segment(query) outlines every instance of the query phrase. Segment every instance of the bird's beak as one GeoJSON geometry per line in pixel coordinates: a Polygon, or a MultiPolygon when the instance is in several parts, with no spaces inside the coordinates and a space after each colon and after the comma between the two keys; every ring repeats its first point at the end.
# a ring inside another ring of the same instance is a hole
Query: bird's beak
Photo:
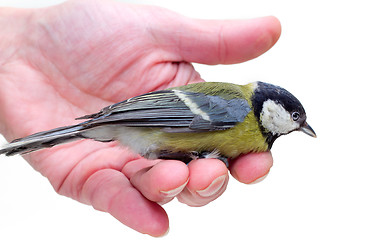
{"type": "Polygon", "coordinates": [[[304,122],[304,123],[300,128],[299,130],[303,132],[312,137],[316,138],[317,136],[313,129],[306,123],[308,122],[304,122]]]}

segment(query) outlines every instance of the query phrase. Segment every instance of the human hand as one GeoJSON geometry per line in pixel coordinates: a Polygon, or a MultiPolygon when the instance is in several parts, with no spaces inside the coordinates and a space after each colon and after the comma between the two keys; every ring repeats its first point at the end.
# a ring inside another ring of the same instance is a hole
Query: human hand
{"type": "MultiPolygon", "coordinates": [[[[207,64],[229,64],[247,61],[267,51],[277,40],[280,34],[280,23],[273,17],[248,20],[218,21],[190,19],[161,8],[102,1],[71,1],[54,7],[31,10],[2,9],[0,47],[5,50],[0,54],[0,130],[8,140],[25,136],[32,133],[74,123],[74,118],[97,111],[108,105],[147,92],[202,81],[199,75],[192,66],[191,62],[207,64]]],[[[192,161],[188,166],[179,161],[147,160],[114,143],[105,143],[83,140],[32,153],[24,156],[35,169],[47,177],[57,192],[111,214],[124,224],[140,232],[156,236],[164,235],[168,228],[168,216],[159,204],[166,203],[176,197],[182,202],[192,206],[202,206],[219,197],[226,188],[228,180],[228,170],[223,163],[215,159],[201,159],[192,161]]],[[[230,172],[240,182],[249,183],[266,175],[272,165],[271,153],[243,155],[231,163],[230,172]]]]}

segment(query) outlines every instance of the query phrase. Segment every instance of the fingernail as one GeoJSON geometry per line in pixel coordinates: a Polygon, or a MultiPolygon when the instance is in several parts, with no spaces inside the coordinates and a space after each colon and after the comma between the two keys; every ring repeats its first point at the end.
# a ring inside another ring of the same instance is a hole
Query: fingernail
{"type": "Polygon", "coordinates": [[[164,195],[165,195],[166,198],[172,198],[176,196],[181,192],[182,192],[182,191],[187,184],[189,180],[189,178],[185,183],[178,187],[174,189],[166,191],[159,191],[164,195]]]}
{"type": "Polygon", "coordinates": [[[220,190],[223,186],[224,185],[227,178],[227,175],[222,175],[214,180],[208,187],[202,190],[196,191],[200,196],[206,198],[212,196],[218,192],[220,191],[220,190]]]}
{"type": "Polygon", "coordinates": [[[251,185],[256,184],[264,180],[268,175],[268,172],[267,174],[259,178],[258,178],[252,182],[247,184],[251,185]]]}

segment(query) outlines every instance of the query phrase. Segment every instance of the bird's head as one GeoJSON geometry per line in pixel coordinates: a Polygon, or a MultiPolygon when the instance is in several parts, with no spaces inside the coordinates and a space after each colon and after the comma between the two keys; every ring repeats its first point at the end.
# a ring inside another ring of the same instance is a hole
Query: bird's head
{"type": "Polygon", "coordinates": [[[289,92],[281,87],[266,83],[260,82],[256,82],[255,89],[252,98],[252,102],[256,118],[259,119],[259,123],[263,133],[267,136],[267,140],[270,147],[277,137],[290,133],[290,132],[299,130],[313,137],[316,137],[314,130],[310,127],[306,121],[306,113],[300,101],[289,92]]]}

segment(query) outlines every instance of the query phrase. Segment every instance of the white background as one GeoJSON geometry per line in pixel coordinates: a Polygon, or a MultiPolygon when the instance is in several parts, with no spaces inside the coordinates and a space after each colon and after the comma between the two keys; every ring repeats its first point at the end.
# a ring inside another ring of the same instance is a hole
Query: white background
{"type": "MultiPolygon", "coordinates": [[[[299,132],[279,139],[273,147],[274,165],[268,177],[261,183],[248,186],[231,179],[227,192],[217,200],[202,208],[191,208],[174,201],[164,206],[169,215],[171,232],[165,239],[347,239],[370,239],[370,183],[369,130],[370,122],[368,88],[370,61],[370,15],[367,1],[313,0],[309,1],[267,0],[228,0],[220,1],[210,0],[164,1],[144,0],[131,2],[160,5],[191,17],[202,18],[249,18],[267,15],[275,15],[280,19],[283,29],[282,36],[274,48],[259,58],[246,63],[230,66],[208,66],[194,65],[206,81],[225,81],[240,83],[262,80],[283,86],[299,98],[305,107],[308,115],[308,121],[318,135],[317,139],[310,138],[299,132]]],[[[124,226],[108,214],[96,211],[92,208],[56,194],[46,179],[36,172],[20,157],[0,157],[0,239],[151,239],[124,226]]],[[[61,1],[20,0],[0,1],[0,6],[39,7],[51,5],[61,1]]]]}

